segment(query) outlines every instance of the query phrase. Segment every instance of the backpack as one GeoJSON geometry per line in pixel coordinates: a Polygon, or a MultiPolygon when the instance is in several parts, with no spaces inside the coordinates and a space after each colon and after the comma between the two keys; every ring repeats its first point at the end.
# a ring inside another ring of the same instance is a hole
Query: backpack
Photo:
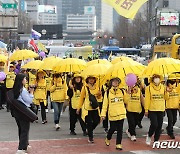
{"type": "Polygon", "coordinates": [[[90,92],[89,87],[87,87],[88,92],[89,96],[90,105],[93,109],[97,109],[95,108],[99,107],[98,101],[97,101],[96,97],[92,94],[90,92]]]}

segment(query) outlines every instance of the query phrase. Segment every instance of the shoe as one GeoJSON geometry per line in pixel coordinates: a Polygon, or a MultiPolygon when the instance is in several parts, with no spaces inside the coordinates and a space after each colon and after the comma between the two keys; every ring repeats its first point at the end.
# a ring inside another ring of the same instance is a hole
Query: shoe
{"type": "Polygon", "coordinates": [[[33,147],[29,145],[27,147],[26,153],[30,152],[30,149],[33,147]]]}
{"type": "Polygon", "coordinates": [[[147,135],[146,140],[146,144],[149,145],[151,144],[151,137],[148,136],[150,135],[147,135]]]}
{"type": "Polygon", "coordinates": [[[41,124],[46,124],[47,122],[47,120],[45,120],[41,122],[43,123],[41,124]]]}
{"type": "Polygon", "coordinates": [[[105,142],[106,146],[109,146],[110,144],[110,139],[109,141],[106,137],[105,142]]]}
{"type": "Polygon", "coordinates": [[[19,150],[15,153],[18,154],[29,154],[25,151],[27,150],[19,150]]]}
{"type": "Polygon", "coordinates": [[[131,136],[131,141],[136,141],[136,136],[132,135],[134,136],[131,136]]]}
{"type": "Polygon", "coordinates": [[[89,138],[88,141],[90,143],[94,143],[94,142],[93,138],[89,138]]]}
{"type": "Polygon", "coordinates": [[[87,136],[89,134],[85,131],[83,131],[83,136],[87,136]]]}
{"type": "Polygon", "coordinates": [[[117,144],[116,147],[117,150],[122,150],[122,145],[121,144],[117,144]]]}
{"type": "MultiPolygon", "coordinates": [[[[166,131],[169,136],[171,135],[168,130],[168,127],[166,127],[166,131]]],[[[162,132],[162,131],[161,130],[161,132],[162,132]]]]}
{"type": "Polygon", "coordinates": [[[161,135],[164,131],[164,128],[161,129],[161,135]]]}
{"type": "Polygon", "coordinates": [[[60,128],[60,125],[58,124],[55,125],[56,130],[57,132],[60,128]]]}
{"type": "Polygon", "coordinates": [[[9,108],[8,110],[7,108],[7,112],[10,112],[9,108]]]}
{"type": "Polygon", "coordinates": [[[138,126],[140,129],[143,128],[142,124],[140,123],[139,122],[138,126]]]}
{"type": "Polygon", "coordinates": [[[107,135],[108,131],[108,128],[104,128],[104,131],[107,135]]]}
{"type": "Polygon", "coordinates": [[[172,135],[169,135],[171,139],[175,139],[175,138],[174,134],[170,134],[172,135]]]}
{"type": "Polygon", "coordinates": [[[46,113],[48,113],[48,109],[45,109],[46,113]]]}
{"type": "Polygon", "coordinates": [[[38,120],[35,120],[36,123],[38,123],[38,120]]]}
{"type": "Polygon", "coordinates": [[[131,136],[127,128],[126,133],[129,138],[131,138],[131,136]]]}
{"type": "Polygon", "coordinates": [[[72,132],[71,130],[70,135],[78,135],[73,131],[72,132]]]}

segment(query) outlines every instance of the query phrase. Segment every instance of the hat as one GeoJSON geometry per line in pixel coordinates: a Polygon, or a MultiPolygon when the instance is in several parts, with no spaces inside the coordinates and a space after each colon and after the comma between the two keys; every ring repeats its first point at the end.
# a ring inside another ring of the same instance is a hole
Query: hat
{"type": "Polygon", "coordinates": [[[74,73],[74,78],[77,77],[81,77],[82,79],[82,75],[80,73],[76,73],[75,75],[74,73]]]}
{"type": "Polygon", "coordinates": [[[45,75],[47,74],[42,70],[38,70],[37,73],[37,74],[41,72],[45,75]]]}
{"type": "Polygon", "coordinates": [[[110,81],[113,82],[111,81],[116,80],[120,83],[121,83],[121,79],[118,77],[111,77],[110,81]]]}
{"type": "Polygon", "coordinates": [[[88,83],[88,79],[90,78],[94,78],[96,81],[98,78],[94,76],[87,76],[86,79],[86,83],[88,83]]]}
{"type": "Polygon", "coordinates": [[[12,64],[10,64],[9,67],[14,67],[14,65],[12,64]]]}
{"type": "Polygon", "coordinates": [[[177,76],[174,74],[172,74],[168,76],[168,80],[176,80],[177,76]]]}

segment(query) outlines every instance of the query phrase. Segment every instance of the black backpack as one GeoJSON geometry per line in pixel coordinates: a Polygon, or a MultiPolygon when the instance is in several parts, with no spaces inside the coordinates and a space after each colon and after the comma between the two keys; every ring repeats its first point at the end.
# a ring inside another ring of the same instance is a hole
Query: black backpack
{"type": "Polygon", "coordinates": [[[90,105],[93,109],[97,109],[95,108],[99,107],[98,101],[97,101],[96,97],[92,94],[90,92],[89,87],[87,87],[88,92],[89,96],[90,105]]]}

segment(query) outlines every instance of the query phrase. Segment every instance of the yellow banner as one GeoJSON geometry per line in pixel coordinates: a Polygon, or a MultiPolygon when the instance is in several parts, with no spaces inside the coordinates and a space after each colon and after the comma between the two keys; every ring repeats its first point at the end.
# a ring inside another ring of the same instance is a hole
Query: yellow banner
{"type": "Polygon", "coordinates": [[[38,49],[47,53],[48,52],[44,45],[39,41],[38,42],[38,49]]]}
{"type": "Polygon", "coordinates": [[[134,19],[134,18],[138,11],[144,3],[148,1],[149,0],[102,0],[105,2],[110,5],[116,10],[118,14],[125,17],[130,19],[134,19]]]}

